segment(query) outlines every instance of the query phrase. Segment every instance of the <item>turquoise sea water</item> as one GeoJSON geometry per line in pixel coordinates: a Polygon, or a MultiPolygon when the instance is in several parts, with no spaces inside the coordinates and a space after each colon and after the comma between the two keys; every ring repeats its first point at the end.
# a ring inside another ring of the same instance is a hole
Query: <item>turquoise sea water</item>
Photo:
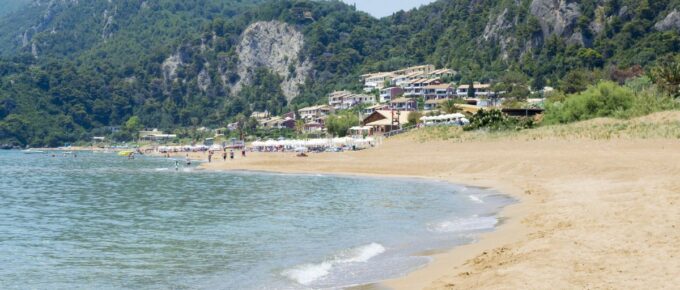
{"type": "Polygon", "coordinates": [[[400,275],[426,264],[430,260],[417,254],[427,250],[442,249],[473,241],[476,233],[492,230],[498,221],[493,215],[503,206],[513,202],[510,198],[485,190],[421,180],[367,178],[324,175],[293,175],[246,172],[242,173],[209,172],[186,166],[175,172],[173,160],[146,157],[130,160],[110,154],[78,153],[77,159],[71,156],[28,155],[13,151],[0,152],[0,289],[304,289],[335,288],[372,282],[400,275]]]}

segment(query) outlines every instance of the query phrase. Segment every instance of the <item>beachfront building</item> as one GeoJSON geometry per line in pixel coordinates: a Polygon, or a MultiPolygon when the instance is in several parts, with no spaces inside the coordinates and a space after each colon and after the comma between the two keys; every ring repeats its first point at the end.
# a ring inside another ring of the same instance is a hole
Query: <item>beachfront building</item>
{"type": "Polygon", "coordinates": [[[402,88],[398,87],[388,87],[390,88],[385,88],[380,91],[380,95],[379,100],[380,103],[384,103],[389,102],[397,97],[401,95],[403,95],[404,91],[402,88]]]}
{"type": "Polygon", "coordinates": [[[428,74],[427,75],[428,78],[434,78],[445,79],[453,77],[456,73],[456,71],[449,69],[440,69],[432,71],[428,74]]]}
{"type": "Polygon", "coordinates": [[[154,130],[139,131],[139,136],[141,140],[154,141],[152,142],[165,141],[172,140],[178,137],[174,134],[165,134],[157,129],[152,129],[154,130]]]}
{"type": "Polygon", "coordinates": [[[257,120],[265,119],[271,117],[271,114],[267,111],[266,110],[262,112],[256,111],[255,111],[251,113],[251,117],[256,119],[257,120]]]}
{"type": "Polygon", "coordinates": [[[447,99],[452,98],[456,96],[456,88],[450,84],[435,84],[429,85],[424,87],[424,94],[425,100],[434,100],[447,99]]]}
{"type": "Polygon", "coordinates": [[[426,100],[424,104],[424,110],[428,111],[433,110],[440,108],[441,104],[449,100],[450,99],[428,99],[430,100],[426,100]]]}
{"type": "Polygon", "coordinates": [[[366,108],[362,110],[362,114],[365,115],[369,115],[376,111],[377,110],[384,110],[389,109],[390,106],[387,104],[377,104],[366,108]]]}
{"type": "Polygon", "coordinates": [[[392,85],[403,88],[407,86],[410,82],[416,79],[426,78],[426,75],[419,73],[415,72],[417,73],[413,73],[405,75],[401,75],[395,76],[392,80],[392,85]]]}
{"type": "MultiPolygon", "coordinates": [[[[475,94],[475,97],[487,97],[493,95],[490,84],[482,84],[474,81],[473,86],[475,94]]],[[[469,84],[463,84],[458,87],[456,93],[458,97],[464,98],[468,96],[469,84]]]]}
{"type": "Polygon", "coordinates": [[[386,83],[390,83],[394,75],[393,73],[389,72],[381,72],[377,73],[365,74],[361,76],[364,83],[364,92],[370,92],[377,89],[378,90],[384,88],[386,83]]]}
{"type": "Polygon", "coordinates": [[[295,119],[290,117],[291,116],[281,117],[277,116],[277,117],[268,118],[266,119],[258,120],[259,125],[261,128],[276,129],[285,129],[283,128],[294,129],[295,127],[295,119]]]}
{"type": "Polygon", "coordinates": [[[324,128],[324,123],[316,121],[312,121],[304,124],[303,131],[306,133],[320,133],[324,131],[325,127],[324,128]]]}
{"type": "Polygon", "coordinates": [[[398,70],[391,72],[392,74],[396,76],[411,75],[418,74],[425,75],[429,74],[434,71],[435,71],[435,67],[434,65],[426,64],[428,65],[424,65],[414,66],[398,70]]]}
{"type": "Polygon", "coordinates": [[[314,106],[303,108],[298,110],[298,112],[301,118],[306,121],[318,119],[326,116],[330,114],[334,111],[334,108],[328,105],[316,105],[318,106],[314,106]]]}
{"type": "Polygon", "coordinates": [[[405,92],[404,91],[404,96],[413,98],[418,97],[423,97],[425,94],[425,87],[435,85],[441,84],[441,80],[437,79],[428,79],[424,78],[422,79],[417,79],[412,81],[404,88],[405,92]]]}
{"type": "Polygon", "coordinates": [[[405,111],[413,111],[417,110],[417,102],[416,100],[411,98],[410,98],[403,97],[392,100],[390,103],[390,109],[394,110],[405,111]]]}
{"type": "Polygon", "coordinates": [[[355,94],[351,92],[347,91],[335,91],[329,95],[329,105],[338,110],[351,108],[359,104],[375,104],[375,97],[371,95],[361,94],[355,94]]]}
{"type": "Polygon", "coordinates": [[[412,113],[407,111],[385,110],[378,110],[364,118],[362,121],[363,126],[374,128],[372,131],[378,133],[386,133],[394,130],[398,130],[408,123],[408,116],[412,113]]]}
{"type": "Polygon", "coordinates": [[[341,107],[345,101],[345,99],[349,98],[354,93],[347,91],[335,91],[331,93],[330,93],[328,98],[329,102],[329,105],[337,109],[341,107]]]}

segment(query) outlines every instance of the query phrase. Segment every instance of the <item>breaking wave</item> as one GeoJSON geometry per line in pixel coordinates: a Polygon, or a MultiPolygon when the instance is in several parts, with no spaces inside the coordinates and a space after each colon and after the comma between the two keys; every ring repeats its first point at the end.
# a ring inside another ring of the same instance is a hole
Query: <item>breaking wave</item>
{"type": "Polygon", "coordinates": [[[282,275],[302,285],[308,285],[329,274],[333,267],[340,264],[359,263],[367,262],[374,257],[384,253],[386,249],[380,244],[374,243],[346,250],[323,262],[315,264],[306,264],[282,271],[282,275]]]}

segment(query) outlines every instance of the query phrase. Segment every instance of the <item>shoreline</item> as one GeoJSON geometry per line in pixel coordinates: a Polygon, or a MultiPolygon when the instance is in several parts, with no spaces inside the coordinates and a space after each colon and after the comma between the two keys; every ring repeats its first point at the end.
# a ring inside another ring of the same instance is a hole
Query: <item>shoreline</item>
{"type": "MultiPolygon", "coordinates": [[[[458,180],[442,179],[430,176],[374,174],[368,173],[334,172],[330,173],[320,173],[336,176],[350,177],[387,178],[403,178],[421,180],[432,182],[442,182],[452,186],[474,187],[492,191],[513,198],[514,202],[503,207],[493,215],[499,222],[491,231],[475,233],[473,242],[457,245],[452,248],[442,248],[429,253],[423,253],[415,256],[423,256],[431,258],[430,262],[421,267],[412,270],[404,275],[375,282],[344,288],[353,290],[400,289],[423,289],[432,281],[441,275],[445,275],[447,267],[453,266],[458,267],[477,253],[517,240],[517,236],[526,233],[527,229],[523,228],[519,221],[525,216],[528,206],[522,196],[517,192],[508,192],[500,190],[498,184],[491,184],[487,182],[476,182],[472,184],[458,180]],[[449,263],[456,260],[454,264],[449,263]]],[[[209,167],[209,163],[202,163],[198,166],[200,169],[224,172],[245,172],[275,174],[308,175],[319,174],[319,172],[309,171],[288,171],[266,170],[232,169],[218,169],[209,167]]]]}
{"type": "Polygon", "coordinates": [[[495,139],[464,142],[438,141],[420,142],[408,135],[390,139],[378,148],[354,152],[311,154],[306,158],[295,157],[293,153],[248,153],[247,157],[201,164],[201,168],[212,170],[245,170],[284,173],[327,174],[397,178],[420,178],[468,186],[486,187],[514,198],[517,202],[503,208],[496,216],[504,221],[491,232],[479,234],[474,243],[456,247],[434,255],[431,263],[404,276],[352,289],[440,289],[519,288],[635,288],[647,285],[668,286],[680,279],[670,275],[680,274],[680,262],[665,263],[666,267],[677,269],[663,274],[669,278],[659,280],[658,264],[648,259],[665,260],[670,255],[680,255],[680,248],[673,243],[680,235],[677,231],[669,234],[675,219],[651,220],[658,215],[680,219],[680,212],[672,207],[680,198],[672,193],[680,192],[680,153],[678,141],[673,139],[626,139],[594,140],[590,139],[538,140],[495,139]],[[652,243],[644,233],[650,233],[653,242],[663,247],[640,247],[652,243]],[[630,255],[644,251],[644,256],[630,255]],[[653,193],[658,199],[648,199],[653,193]],[[621,251],[612,253],[611,247],[621,251]]]}

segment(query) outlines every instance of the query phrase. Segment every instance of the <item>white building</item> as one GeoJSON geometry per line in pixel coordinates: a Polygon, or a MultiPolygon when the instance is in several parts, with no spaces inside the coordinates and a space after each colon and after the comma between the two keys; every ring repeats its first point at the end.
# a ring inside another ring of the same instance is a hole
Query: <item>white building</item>
{"type": "MultiPolygon", "coordinates": [[[[481,84],[477,82],[473,82],[473,86],[475,93],[475,97],[486,97],[492,95],[493,93],[491,89],[491,85],[489,84],[481,84]]],[[[456,91],[457,96],[463,98],[468,96],[469,84],[463,84],[458,87],[456,91]]]]}
{"type": "Polygon", "coordinates": [[[348,91],[337,91],[329,94],[329,105],[338,110],[344,109],[348,109],[355,106],[359,104],[375,104],[375,97],[371,95],[361,94],[355,94],[348,91]]]}
{"type": "Polygon", "coordinates": [[[319,106],[314,106],[303,108],[298,110],[298,112],[301,118],[306,121],[310,120],[314,120],[328,115],[333,112],[334,108],[328,105],[317,105],[319,106]]]}
{"type": "Polygon", "coordinates": [[[406,85],[405,90],[404,96],[409,97],[420,97],[425,95],[425,87],[432,85],[437,85],[442,83],[439,79],[418,79],[412,81],[406,85]]]}
{"type": "Polygon", "coordinates": [[[370,92],[377,89],[379,90],[385,87],[385,83],[391,83],[391,81],[394,76],[391,72],[382,72],[378,73],[362,75],[362,79],[364,80],[364,92],[370,92]]]}

